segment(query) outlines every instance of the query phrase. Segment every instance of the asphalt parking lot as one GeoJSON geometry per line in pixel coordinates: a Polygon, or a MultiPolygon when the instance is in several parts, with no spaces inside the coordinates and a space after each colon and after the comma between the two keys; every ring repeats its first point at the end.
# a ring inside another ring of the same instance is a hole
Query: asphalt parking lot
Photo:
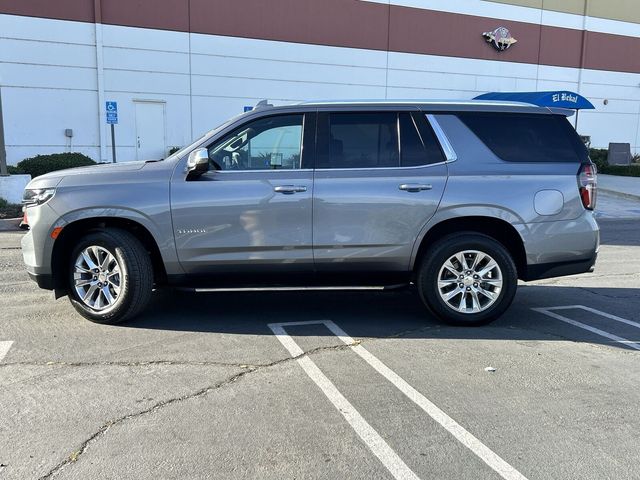
{"type": "Polygon", "coordinates": [[[493,324],[479,328],[447,327],[425,313],[416,294],[409,291],[313,291],[182,293],[158,292],[150,310],[137,320],[120,326],[98,326],[79,318],[65,298],[54,302],[51,292],[39,291],[23,272],[18,232],[0,233],[0,479],[194,479],[410,478],[464,479],[638,479],[640,446],[640,219],[601,219],[602,245],[595,273],[522,284],[510,311],[493,324]]]}

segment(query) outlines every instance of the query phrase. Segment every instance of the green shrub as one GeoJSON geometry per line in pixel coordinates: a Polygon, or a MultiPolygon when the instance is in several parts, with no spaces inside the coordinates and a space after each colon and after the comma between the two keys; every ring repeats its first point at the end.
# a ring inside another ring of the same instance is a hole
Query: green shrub
{"type": "Polygon", "coordinates": [[[10,171],[11,174],[30,174],[32,178],[54,171],[83,166],[95,165],[96,163],[89,157],[80,153],[56,153],[58,154],[39,155],[25,159],[18,163],[16,167],[11,167],[13,171],[10,171]]]}
{"type": "Polygon", "coordinates": [[[602,168],[598,167],[598,172],[604,174],[623,176],[640,177],[640,165],[607,165],[602,168]]]}
{"type": "Polygon", "coordinates": [[[608,165],[607,163],[608,149],[600,149],[590,148],[589,151],[589,155],[592,161],[597,165],[598,171],[602,171],[602,169],[608,165]]]}
{"type": "Polygon", "coordinates": [[[607,161],[608,149],[597,149],[591,148],[589,151],[589,155],[591,159],[596,165],[599,173],[622,176],[640,177],[640,164],[636,163],[639,157],[638,155],[633,156],[632,161],[633,163],[629,165],[608,165],[607,161]]]}
{"type": "Polygon", "coordinates": [[[0,197],[0,219],[13,218],[17,218],[22,216],[22,206],[18,204],[11,204],[6,200],[0,197]]]}

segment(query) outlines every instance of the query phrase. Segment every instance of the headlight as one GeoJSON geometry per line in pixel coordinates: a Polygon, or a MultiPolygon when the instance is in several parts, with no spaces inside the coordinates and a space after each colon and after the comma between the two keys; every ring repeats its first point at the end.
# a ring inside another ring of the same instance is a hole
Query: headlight
{"type": "Polygon", "coordinates": [[[55,188],[49,188],[45,189],[25,189],[22,202],[26,207],[37,205],[41,205],[47,202],[54,196],[55,192],[55,188]]]}

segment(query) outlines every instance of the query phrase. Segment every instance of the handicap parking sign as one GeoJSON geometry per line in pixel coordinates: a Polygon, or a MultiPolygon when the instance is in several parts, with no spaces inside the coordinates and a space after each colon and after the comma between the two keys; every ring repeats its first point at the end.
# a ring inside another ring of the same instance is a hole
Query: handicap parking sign
{"type": "Polygon", "coordinates": [[[107,124],[118,124],[118,119],[117,102],[113,101],[106,101],[106,120],[107,124]]]}

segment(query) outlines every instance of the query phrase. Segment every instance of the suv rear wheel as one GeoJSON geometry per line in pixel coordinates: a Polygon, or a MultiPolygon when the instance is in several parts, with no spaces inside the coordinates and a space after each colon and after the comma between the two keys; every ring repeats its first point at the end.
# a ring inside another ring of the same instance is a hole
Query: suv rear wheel
{"type": "Polygon", "coordinates": [[[116,324],[133,317],[143,310],[150,299],[153,286],[153,273],[151,261],[148,253],[136,237],[126,231],[115,229],[106,229],[90,233],[81,239],[72,252],[69,265],[70,300],[75,309],[84,317],[93,322],[105,324],[116,324]]]}
{"type": "Polygon", "coordinates": [[[417,283],[422,300],[437,316],[448,323],[469,326],[486,324],[500,316],[511,304],[517,288],[517,273],[515,265],[509,253],[502,244],[487,236],[477,233],[465,232],[444,237],[432,246],[425,256],[418,272],[417,283]]]}

